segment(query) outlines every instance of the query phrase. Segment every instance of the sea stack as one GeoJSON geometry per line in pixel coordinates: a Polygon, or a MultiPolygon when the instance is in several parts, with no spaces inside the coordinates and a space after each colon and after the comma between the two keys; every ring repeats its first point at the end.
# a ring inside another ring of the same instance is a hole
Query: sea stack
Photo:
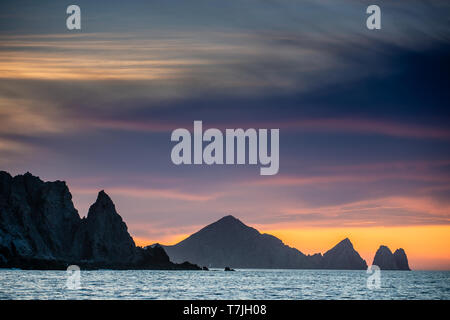
{"type": "Polygon", "coordinates": [[[398,270],[411,270],[409,266],[407,257],[405,252],[401,247],[394,252],[394,256],[396,264],[396,265],[398,268],[398,270]]]}
{"type": "Polygon", "coordinates": [[[377,265],[381,270],[405,270],[409,271],[410,270],[407,257],[405,252],[402,248],[398,249],[393,253],[391,251],[387,246],[381,245],[376,253],[373,261],[373,265],[377,265]]]}

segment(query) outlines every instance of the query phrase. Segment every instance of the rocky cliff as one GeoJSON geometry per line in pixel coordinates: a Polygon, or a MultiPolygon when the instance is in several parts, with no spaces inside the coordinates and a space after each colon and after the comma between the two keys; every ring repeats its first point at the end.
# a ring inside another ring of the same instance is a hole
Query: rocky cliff
{"type": "Polygon", "coordinates": [[[393,253],[391,251],[387,246],[381,245],[376,253],[373,261],[373,265],[377,265],[381,270],[410,270],[407,257],[405,252],[402,248],[398,249],[393,253]]]}
{"type": "Polygon", "coordinates": [[[0,171],[0,267],[13,267],[31,269],[63,269],[72,263],[84,268],[145,269],[198,269],[198,267],[189,263],[177,264],[170,262],[169,258],[162,248],[138,248],[129,234],[126,225],[116,210],[112,201],[104,191],[100,192],[96,201],[90,208],[86,218],[81,219],[72,202],[72,197],[65,182],[60,181],[50,182],[44,182],[29,173],[12,177],[8,172],[0,171]]]}
{"type": "Polygon", "coordinates": [[[71,200],[71,195],[65,183],[58,181],[52,183],[44,182],[28,173],[13,178],[8,173],[0,171],[0,262],[16,266],[29,263],[48,260],[55,263],[59,260],[71,259],[72,254],[71,249],[74,234],[80,222],[80,218],[71,200]]]}
{"type": "Polygon", "coordinates": [[[78,259],[92,261],[96,263],[108,263],[106,262],[120,263],[123,261],[131,261],[136,253],[136,247],[132,238],[129,234],[125,223],[117,212],[113,203],[109,196],[103,190],[99,192],[96,202],[90,208],[87,217],[82,219],[75,234],[72,251],[78,259]]]}

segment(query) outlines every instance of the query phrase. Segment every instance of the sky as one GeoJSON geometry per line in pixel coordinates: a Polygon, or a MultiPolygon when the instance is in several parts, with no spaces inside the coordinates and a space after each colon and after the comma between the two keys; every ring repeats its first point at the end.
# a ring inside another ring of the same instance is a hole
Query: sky
{"type": "Polygon", "coordinates": [[[86,215],[99,190],[103,189],[111,196],[137,244],[174,243],[225,215],[231,214],[261,231],[271,233],[305,253],[324,252],[347,236],[370,266],[379,245],[405,249],[413,269],[450,269],[450,29],[450,4],[446,1],[377,1],[381,8],[382,30],[366,29],[366,8],[372,1],[290,1],[286,0],[206,1],[75,1],[81,7],[81,30],[66,30],[67,1],[1,1],[0,6],[0,168],[14,175],[30,172],[44,180],[65,180],[81,217],[86,215]],[[193,129],[193,120],[202,120],[204,128],[280,128],[280,169],[276,176],[260,176],[259,165],[174,165],[171,161],[171,132],[178,128],[193,129]]]}

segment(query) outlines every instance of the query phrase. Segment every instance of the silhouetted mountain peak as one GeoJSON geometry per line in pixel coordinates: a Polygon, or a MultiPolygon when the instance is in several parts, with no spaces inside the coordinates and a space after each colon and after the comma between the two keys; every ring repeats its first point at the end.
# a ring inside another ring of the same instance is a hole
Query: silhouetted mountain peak
{"type": "Polygon", "coordinates": [[[221,218],[212,224],[221,225],[245,225],[238,219],[232,215],[228,215],[221,218]]]}
{"type": "Polygon", "coordinates": [[[349,239],[345,237],[345,239],[341,241],[335,246],[329,250],[323,255],[324,265],[326,268],[330,268],[343,269],[366,269],[367,267],[366,261],[362,259],[358,252],[354,249],[353,245],[349,239]]]}
{"type": "Polygon", "coordinates": [[[248,226],[243,223],[238,219],[231,215],[227,215],[216,221],[206,226],[200,230],[181,242],[181,243],[185,243],[189,239],[196,239],[204,241],[217,243],[217,241],[228,244],[233,243],[237,245],[252,238],[258,237],[260,234],[257,230],[248,226]]]}
{"type": "Polygon", "coordinates": [[[353,245],[349,238],[345,238],[336,245],[335,248],[346,248],[353,249],[353,245]]]}
{"type": "Polygon", "coordinates": [[[92,217],[92,215],[103,214],[101,213],[112,215],[118,215],[116,211],[114,203],[104,190],[101,190],[98,194],[97,198],[94,204],[92,204],[90,208],[88,213],[88,217],[92,217]]]}
{"type": "Polygon", "coordinates": [[[384,245],[380,245],[380,246],[377,252],[379,252],[381,254],[387,254],[392,255],[392,252],[388,246],[384,245]]]}
{"type": "Polygon", "coordinates": [[[240,220],[236,218],[232,215],[228,215],[223,217],[220,219],[216,221],[218,222],[229,223],[233,223],[240,222],[240,220]]]}
{"type": "Polygon", "coordinates": [[[294,268],[300,265],[306,265],[311,268],[315,267],[316,261],[306,261],[306,256],[296,249],[288,247],[279,239],[273,236],[265,234],[261,234],[258,230],[246,225],[242,221],[231,215],[227,215],[208,225],[177,244],[172,246],[163,246],[173,261],[179,262],[188,261],[194,261],[198,264],[206,266],[223,267],[228,266],[250,268],[279,268],[283,267],[288,268],[294,268]]]}
{"type": "Polygon", "coordinates": [[[227,215],[212,223],[204,227],[204,228],[197,232],[198,233],[214,232],[216,234],[229,234],[235,232],[240,233],[244,233],[259,234],[257,230],[246,225],[243,222],[231,215],[227,215]]]}
{"type": "Polygon", "coordinates": [[[106,193],[104,190],[101,190],[98,194],[96,202],[98,202],[106,204],[113,204],[112,200],[111,199],[106,193]]]}

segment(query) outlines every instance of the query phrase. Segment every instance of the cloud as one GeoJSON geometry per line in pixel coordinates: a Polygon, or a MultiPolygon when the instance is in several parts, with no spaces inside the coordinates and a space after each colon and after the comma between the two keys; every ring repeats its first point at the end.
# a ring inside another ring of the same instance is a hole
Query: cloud
{"type": "Polygon", "coordinates": [[[0,137],[0,165],[5,167],[15,165],[22,161],[25,156],[28,156],[37,151],[37,148],[32,145],[18,141],[10,139],[0,137]]]}
{"type": "MultiPolygon", "coordinates": [[[[291,132],[338,132],[368,134],[374,134],[405,138],[422,139],[441,139],[446,140],[450,139],[450,130],[444,127],[427,126],[407,123],[358,118],[339,119],[333,118],[313,118],[294,121],[287,119],[285,121],[273,122],[261,122],[253,123],[245,121],[241,123],[234,121],[233,123],[227,122],[220,123],[216,121],[212,124],[205,123],[210,127],[225,129],[229,127],[240,128],[279,128],[287,130],[291,132]]],[[[186,126],[186,121],[177,120],[173,121],[155,121],[153,120],[137,121],[99,119],[98,120],[86,121],[86,125],[95,128],[102,128],[141,132],[168,132],[180,127],[186,126]]]]}
{"type": "MultiPolygon", "coordinates": [[[[124,196],[130,198],[140,198],[149,199],[153,198],[186,201],[199,201],[201,202],[213,200],[220,196],[219,194],[197,194],[179,191],[180,190],[168,189],[145,188],[123,187],[108,187],[105,191],[111,195],[120,196],[124,196]]],[[[82,195],[91,194],[95,194],[99,190],[94,188],[75,188],[70,189],[75,193],[82,195]]]]}
{"type": "Polygon", "coordinates": [[[450,221],[450,206],[443,206],[432,199],[433,198],[425,197],[392,196],[383,198],[359,201],[332,206],[287,208],[283,209],[278,217],[291,225],[296,223],[304,226],[309,225],[315,226],[330,227],[334,225],[345,226],[357,226],[361,227],[376,226],[398,226],[448,224],[450,221]]]}
{"type": "Polygon", "coordinates": [[[304,131],[313,130],[329,132],[335,131],[340,132],[350,132],[372,134],[380,134],[389,136],[413,138],[420,138],[443,139],[447,140],[450,139],[450,130],[444,127],[440,128],[406,123],[378,120],[358,118],[351,118],[347,119],[307,119],[298,121],[288,122],[279,126],[287,129],[304,131]]]}
{"type": "Polygon", "coordinates": [[[450,176],[445,173],[430,172],[426,173],[408,171],[400,172],[390,171],[392,172],[382,171],[369,173],[367,172],[362,172],[344,175],[326,174],[303,176],[293,174],[289,175],[284,174],[274,176],[263,180],[259,179],[248,180],[243,184],[254,186],[265,186],[269,187],[282,186],[307,186],[328,185],[356,183],[369,183],[388,180],[398,182],[403,181],[412,181],[438,183],[448,183],[450,180],[450,176]]]}
{"type": "Polygon", "coordinates": [[[364,25],[364,5],[356,1],[272,1],[250,1],[168,3],[138,2],[129,7],[113,3],[83,2],[82,7],[93,14],[81,34],[62,33],[60,13],[65,5],[41,1],[24,10],[12,8],[12,4],[0,3],[0,164],[11,171],[35,171],[43,175],[76,182],[72,191],[85,212],[102,185],[112,195],[127,220],[135,227],[152,221],[163,231],[171,232],[186,225],[200,226],[230,212],[251,222],[322,225],[380,225],[448,223],[448,173],[449,107],[449,70],[448,4],[443,1],[413,1],[407,7],[398,3],[384,4],[382,32],[368,32],[364,25]],[[203,120],[205,126],[221,128],[281,128],[281,166],[279,175],[270,179],[259,177],[253,167],[171,167],[169,132],[175,128],[192,126],[192,120],[203,120]],[[49,23],[36,24],[36,18],[49,23]],[[421,164],[435,161],[437,165],[421,164]]]}
{"type": "Polygon", "coordinates": [[[364,133],[409,138],[449,139],[450,133],[447,124],[450,115],[442,102],[449,99],[445,85],[449,83],[446,58],[450,50],[449,41],[425,33],[411,42],[396,38],[379,39],[356,33],[338,37],[326,32],[309,34],[306,30],[295,33],[283,31],[213,31],[179,31],[167,30],[151,33],[97,33],[67,36],[63,34],[39,35],[0,35],[0,42],[4,45],[0,51],[0,96],[3,102],[2,112],[13,113],[16,105],[16,118],[20,125],[15,125],[12,117],[9,126],[2,126],[12,132],[37,128],[41,130],[78,131],[105,129],[159,132],[171,130],[196,117],[215,127],[241,126],[278,127],[296,131],[364,133]],[[443,70],[438,81],[430,70],[443,70]]]}
{"type": "Polygon", "coordinates": [[[66,129],[73,127],[73,123],[64,121],[55,108],[39,101],[33,101],[24,97],[22,98],[10,98],[0,97],[0,134],[28,135],[43,134],[54,134],[61,133],[66,129]]]}

